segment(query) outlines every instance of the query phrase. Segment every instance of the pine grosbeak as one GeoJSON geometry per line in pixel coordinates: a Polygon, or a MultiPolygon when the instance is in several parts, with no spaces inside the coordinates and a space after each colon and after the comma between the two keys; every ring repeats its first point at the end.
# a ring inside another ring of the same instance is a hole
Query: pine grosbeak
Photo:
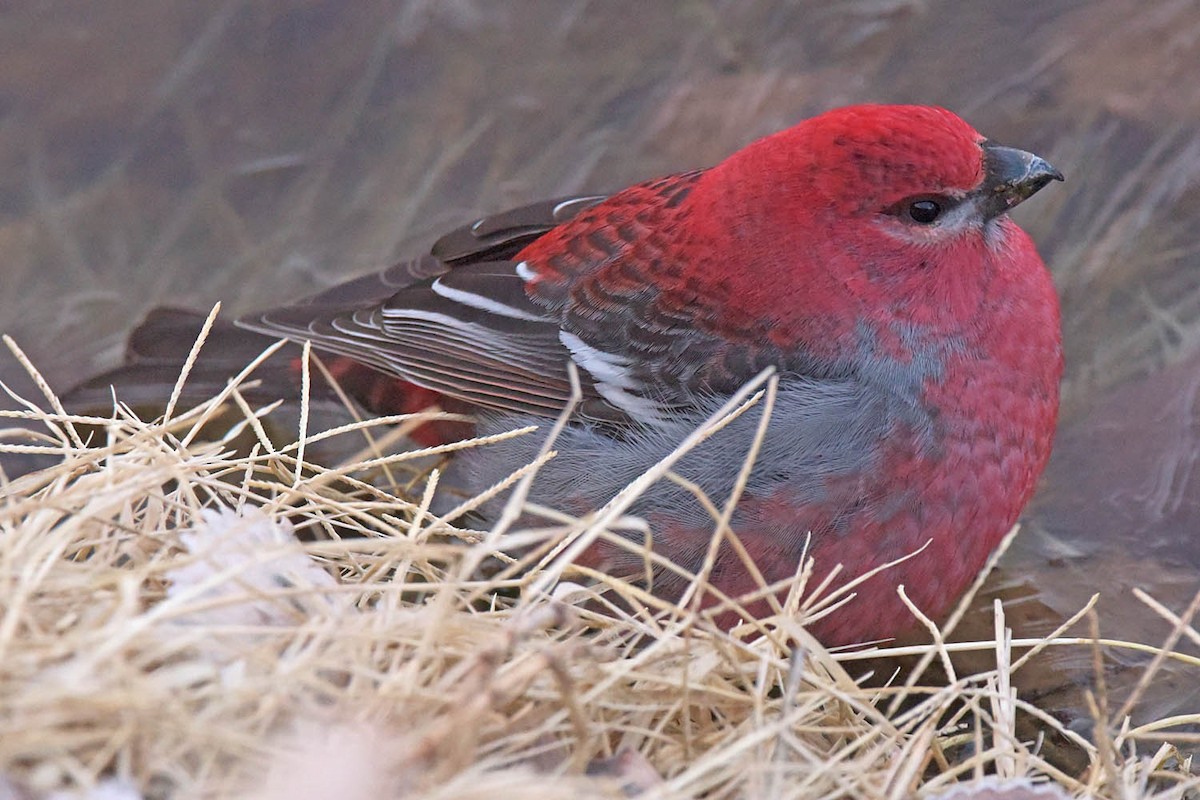
{"type": "MultiPolygon", "coordinates": [[[[1050,277],[1031,240],[1005,213],[1061,174],[1038,156],[992,143],[944,108],[860,105],[834,110],[753,143],[714,167],[642,182],[612,195],[561,199],[486,217],[437,241],[431,255],[334,288],[312,300],[240,321],[257,332],[303,341],[394,377],[368,384],[375,408],[406,409],[437,396],[472,408],[480,434],[540,423],[558,415],[571,395],[568,364],[576,365],[584,397],[533,485],[530,500],[577,514],[596,509],[666,455],[745,383],[769,365],[778,372],[778,392],[765,440],[730,525],[767,582],[787,581],[805,553],[815,558],[815,582],[841,564],[834,586],[929,545],[924,551],[856,587],[857,599],[809,627],[827,646],[890,637],[911,627],[914,619],[895,594],[898,583],[927,615],[941,616],[972,581],[1027,502],[1051,450],[1062,367],[1059,309],[1050,277]]],[[[701,569],[715,522],[691,491],[662,480],[631,509],[650,524],[652,548],[689,572],[701,569]]],[[[760,419],[747,413],[686,456],[674,469],[719,503],[730,494],[760,419]]],[[[533,458],[542,440],[531,435],[461,454],[463,470],[474,489],[486,487],[533,458]]],[[[709,578],[713,589],[735,598],[760,588],[742,561],[726,543],[709,578]]],[[[644,574],[644,553],[600,542],[579,562],[629,577],[644,574]]],[[[660,568],[651,588],[663,597],[678,598],[688,580],[660,568]]]]}

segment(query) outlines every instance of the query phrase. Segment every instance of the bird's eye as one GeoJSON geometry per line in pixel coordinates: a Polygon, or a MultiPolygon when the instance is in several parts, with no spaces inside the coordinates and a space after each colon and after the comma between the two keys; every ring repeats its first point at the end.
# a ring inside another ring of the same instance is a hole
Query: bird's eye
{"type": "Polygon", "coordinates": [[[930,193],[910,196],[883,209],[882,213],[897,218],[904,223],[922,226],[932,226],[940,221],[961,202],[953,196],[930,193]]]}
{"type": "Polygon", "coordinates": [[[942,205],[938,201],[931,199],[922,199],[911,202],[907,208],[907,215],[915,222],[922,225],[929,225],[933,223],[941,216],[943,209],[942,205]]]}

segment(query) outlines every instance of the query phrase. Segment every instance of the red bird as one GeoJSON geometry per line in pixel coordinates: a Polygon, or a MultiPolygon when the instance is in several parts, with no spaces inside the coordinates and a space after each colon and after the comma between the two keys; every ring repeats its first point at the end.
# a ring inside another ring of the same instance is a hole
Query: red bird
{"type": "MultiPolygon", "coordinates": [[[[1051,279],[1031,240],[1005,213],[1062,174],[1036,155],[991,143],[949,110],[912,106],[858,106],[834,110],[753,143],[716,166],[641,183],[607,197],[570,198],[487,217],[438,241],[429,257],[338,287],[305,303],[240,321],[246,327],[336,353],[473,408],[482,434],[554,418],[572,394],[567,365],[578,367],[584,398],[532,487],[531,501],[576,513],[596,509],[662,458],[746,382],[770,365],[780,378],[767,436],[732,518],[732,528],[769,583],[792,577],[810,539],[818,581],[841,563],[835,586],[931,543],[922,553],[857,586],[857,600],[809,627],[827,646],[892,637],[912,627],[913,617],[896,595],[896,584],[929,616],[941,616],[963,592],[1026,504],[1049,456],[1058,406],[1062,359],[1059,308],[1051,279]]],[[[631,508],[651,526],[653,548],[689,572],[701,569],[715,523],[691,492],[663,480],[631,508]]],[[[684,458],[675,469],[719,504],[731,491],[759,420],[757,411],[743,416],[684,458]]],[[[529,436],[462,454],[468,484],[481,490],[533,458],[542,440],[529,436]]],[[[714,588],[734,598],[759,588],[737,555],[725,545],[709,580],[714,588]]],[[[581,562],[622,576],[643,574],[644,557],[612,544],[599,544],[581,562]]],[[[660,570],[652,589],[668,599],[680,596],[687,580],[660,570]]],[[[410,399],[375,397],[393,408],[410,408],[410,399]]]]}

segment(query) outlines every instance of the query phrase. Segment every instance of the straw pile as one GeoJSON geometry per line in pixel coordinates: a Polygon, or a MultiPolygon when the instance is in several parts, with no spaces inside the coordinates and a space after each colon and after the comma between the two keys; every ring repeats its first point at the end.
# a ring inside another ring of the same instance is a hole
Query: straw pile
{"type": "MultiPolygon", "coordinates": [[[[0,519],[0,797],[519,798],[749,798],[1064,797],[1178,797],[1196,791],[1188,757],[1153,737],[1182,719],[1134,728],[1096,692],[1094,733],[1086,739],[1015,695],[1009,676],[1047,646],[1099,647],[1086,638],[1013,643],[998,607],[994,642],[948,645],[936,629],[919,668],[872,686],[854,677],[861,653],[829,654],[796,621],[821,611],[821,604],[791,605],[777,618],[723,634],[690,608],[665,607],[620,581],[576,573],[568,564],[575,548],[624,524],[622,500],[582,521],[541,509],[546,524],[534,529],[519,505],[521,482],[537,465],[513,475],[516,499],[489,530],[471,530],[476,497],[437,517],[437,452],[394,452],[396,439],[420,419],[367,420],[336,431],[299,431],[299,444],[273,443],[262,421],[271,409],[251,409],[237,390],[253,365],[210,402],[143,421],[118,402],[109,418],[68,415],[50,391],[20,412],[26,437],[0,444],[5,451],[52,453],[58,465],[3,484],[0,519]],[[1066,738],[1089,767],[1069,775],[1016,733],[1019,714],[1066,738]],[[362,439],[363,452],[334,469],[306,462],[305,449],[334,435],[362,439]],[[995,668],[979,674],[955,676],[950,654],[955,647],[995,652],[995,668]],[[235,409],[237,422],[208,442],[217,409],[235,409]],[[929,662],[942,663],[950,679],[924,684],[929,662]],[[249,432],[257,445],[238,454],[229,443],[249,432]]],[[[766,379],[743,400],[760,403],[772,388],[766,379]]],[[[1185,618],[1176,634],[1200,638],[1185,618]]]]}

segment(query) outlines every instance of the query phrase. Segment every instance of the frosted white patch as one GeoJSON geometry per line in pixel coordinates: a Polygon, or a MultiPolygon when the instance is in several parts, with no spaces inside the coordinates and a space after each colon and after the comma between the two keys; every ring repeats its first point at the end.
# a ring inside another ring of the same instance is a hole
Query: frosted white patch
{"type": "MultiPolygon", "coordinates": [[[[47,800],[143,800],[144,796],[136,786],[121,779],[107,778],[101,780],[92,788],[76,792],[62,791],[57,791],[41,796],[47,800]]],[[[32,794],[18,793],[14,787],[10,792],[7,781],[0,777],[0,798],[32,797],[32,794]]]]}
{"type": "Polygon", "coordinates": [[[268,626],[288,625],[322,611],[329,611],[339,607],[333,598],[322,591],[336,588],[337,581],[305,552],[295,536],[291,523],[284,518],[274,519],[256,507],[247,507],[240,512],[228,508],[202,509],[196,527],[179,532],[180,543],[191,557],[179,566],[167,571],[167,602],[177,605],[172,621],[178,624],[198,624],[268,626]],[[278,596],[286,587],[312,590],[296,598],[278,596]]]}
{"type": "Polygon", "coordinates": [[[543,317],[504,304],[485,296],[444,285],[440,277],[431,284],[431,289],[440,296],[467,306],[505,317],[530,321],[544,321],[543,317]]]}
{"type": "Polygon", "coordinates": [[[519,277],[528,282],[533,281],[539,277],[539,274],[530,267],[527,261],[521,261],[515,265],[514,271],[519,277]]]}
{"type": "Polygon", "coordinates": [[[968,800],[979,797],[995,798],[995,800],[1068,800],[1072,796],[1065,789],[1055,784],[1036,784],[1028,778],[1004,779],[994,776],[988,776],[980,780],[959,784],[950,789],[933,796],[932,800],[968,800]]]}
{"type": "Polygon", "coordinates": [[[261,785],[240,796],[255,800],[307,800],[338,797],[354,800],[399,795],[390,787],[407,785],[406,762],[397,757],[397,753],[408,753],[412,746],[403,732],[366,722],[346,724],[315,718],[299,720],[290,731],[282,732],[268,743],[271,762],[262,770],[261,785]]]}

